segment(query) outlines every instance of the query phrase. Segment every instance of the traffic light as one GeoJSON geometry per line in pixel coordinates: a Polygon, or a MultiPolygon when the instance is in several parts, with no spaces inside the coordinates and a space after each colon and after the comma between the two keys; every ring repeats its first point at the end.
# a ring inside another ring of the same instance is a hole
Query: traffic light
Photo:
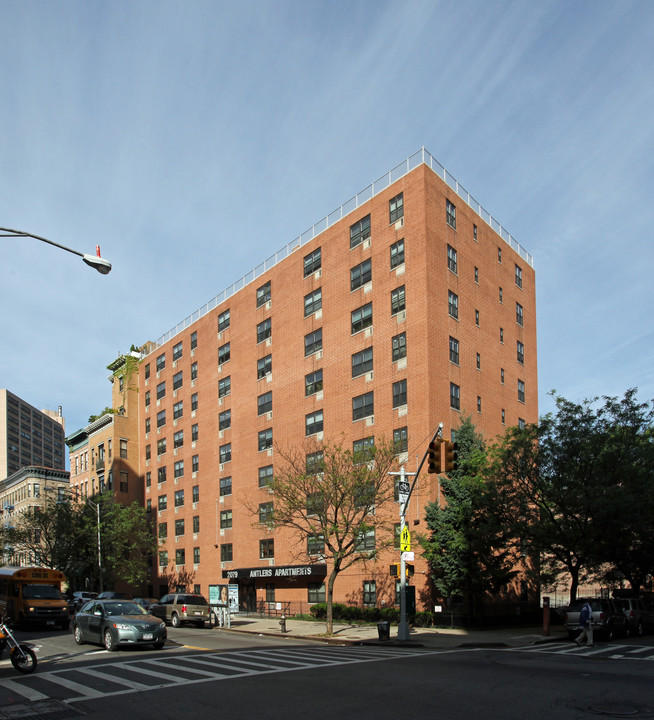
{"type": "Polygon", "coordinates": [[[399,577],[400,575],[400,564],[398,563],[391,563],[389,569],[389,573],[391,577],[399,577]]]}
{"type": "Polygon", "coordinates": [[[443,441],[440,438],[430,442],[428,450],[428,473],[434,473],[439,474],[441,471],[441,445],[443,441]]]}
{"type": "Polygon", "coordinates": [[[458,442],[445,441],[445,472],[449,473],[457,470],[458,466],[458,442]]]}
{"type": "MultiPolygon", "coordinates": [[[[391,577],[401,577],[401,563],[392,563],[389,567],[389,573],[391,577]]],[[[405,566],[405,578],[413,577],[415,570],[414,565],[407,563],[405,566]]]]}

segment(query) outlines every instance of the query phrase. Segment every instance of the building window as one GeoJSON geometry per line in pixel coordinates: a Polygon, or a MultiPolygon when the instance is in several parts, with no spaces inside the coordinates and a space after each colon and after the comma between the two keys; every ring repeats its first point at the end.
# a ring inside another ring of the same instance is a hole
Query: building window
{"type": "Polygon", "coordinates": [[[374,394],[372,391],[353,398],[352,403],[352,416],[353,422],[363,418],[374,415],[374,394]]]}
{"type": "Polygon", "coordinates": [[[192,521],[193,533],[195,534],[199,533],[200,529],[200,517],[196,515],[197,516],[193,516],[192,521]]]}
{"type": "Polygon", "coordinates": [[[194,504],[199,502],[199,485],[196,485],[192,487],[192,501],[194,504]]]}
{"type": "Polygon", "coordinates": [[[394,362],[405,357],[407,353],[406,346],[406,333],[402,333],[397,335],[392,338],[392,361],[394,362]]]}
{"type": "Polygon", "coordinates": [[[220,552],[221,558],[221,562],[229,562],[233,561],[233,546],[230,542],[229,544],[221,544],[220,552]]]}
{"type": "Polygon", "coordinates": [[[151,483],[152,475],[151,471],[147,471],[146,474],[146,488],[150,488],[151,487],[151,483]]]}
{"type": "Polygon", "coordinates": [[[477,396],[477,410],[480,414],[482,409],[481,407],[482,405],[481,396],[477,396]]]}
{"type": "Polygon", "coordinates": [[[518,418],[518,426],[520,429],[524,429],[526,424],[524,419],[522,418],[518,418]]]}
{"type": "Polygon", "coordinates": [[[503,408],[501,411],[501,421],[502,425],[505,425],[505,411],[503,408]]]}
{"type": "Polygon", "coordinates": [[[258,473],[259,487],[262,488],[266,487],[272,482],[273,478],[273,465],[267,465],[258,469],[258,473]]]}
{"type": "Polygon", "coordinates": [[[501,384],[504,384],[505,382],[505,373],[503,368],[502,367],[500,372],[501,378],[501,384]]]}
{"type": "Polygon", "coordinates": [[[199,435],[199,428],[198,424],[193,424],[191,428],[191,432],[192,434],[191,436],[192,442],[197,442],[199,435]]]}
{"type": "Polygon", "coordinates": [[[149,461],[151,458],[151,445],[149,444],[147,444],[145,448],[145,457],[146,461],[149,461]]]}
{"type": "Polygon", "coordinates": [[[517,341],[517,361],[522,364],[524,364],[524,345],[521,341],[517,341]]]}
{"type": "Polygon", "coordinates": [[[158,556],[159,566],[162,567],[166,566],[168,563],[168,555],[167,551],[159,551],[158,556]]]}
{"type": "Polygon", "coordinates": [[[357,464],[361,464],[370,460],[374,449],[374,436],[370,436],[365,438],[360,439],[353,442],[353,461],[357,464]]]}
{"type": "Polygon", "coordinates": [[[308,585],[308,594],[307,599],[309,604],[326,603],[326,589],[324,583],[320,583],[310,582],[308,585]]]}
{"type": "Polygon", "coordinates": [[[182,447],[184,443],[184,434],[183,429],[179,431],[175,432],[173,437],[174,441],[174,448],[176,449],[182,447]]]}
{"type": "Polygon", "coordinates": [[[406,426],[401,428],[395,429],[393,432],[393,443],[396,453],[408,452],[408,429],[406,426]]]}
{"type": "Polygon", "coordinates": [[[451,362],[458,365],[459,363],[459,341],[455,338],[450,336],[449,341],[449,358],[451,362]]]}
{"type": "Polygon", "coordinates": [[[173,377],[173,390],[177,390],[183,386],[183,371],[178,371],[180,372],[175,373],[173,377]]]}
{"type": "Polygon", "coordinates": [[[476,366],[479,371],[481,368],[481,358],[480,353],[477,353],[476,356],[476,366]]]}
{"type": "Polygon", "coordinates": [[[167,523],[163,522],[164,523],[158,523],[158,535],[159,539],[163,539],[167,538],[167,523]]]}
{"type": "Polygon", "coordinates": [[[200,563],[200,548],[198,547],[194,547],[193,550],[193,563],[197,565],[200,563]]]}
{"type": "Polygon", "coordinates": [[[174,506],[177,507],[183,507],[184,505],[184,489],[175,491],[174,496],[174,506]]]}
{"type": "MultiPolygon", "coordinates": [[[[120,471],[120,492],[124,493],[128,493],[128,473],[120,471]]],[[[62,496],[62,500],[64,499],[62,496]]],[[[111,478],[110,481],[111,483],[111,478]]]]}
{"type": "Polygon", "coordinates": [[[474,269],[474,279],[475,283],[479,284],[479,272],[478,267],[475,266],[474,269]]]}
{"type": "Polygon", "coordinates": [[[524,287],[523,286],[522,275],[522,268],[518,265],[516,263],[515,268],[515,284],[520,288],[524,287]]]}
{"type": "Polygon", "coordinates": [[[369,303],[351,312],[351,332],[354,334],[372,325],[373,320],[372,315],[372,303],[369,303]]]}
{"type": "Polygon", "coordinates": [[[119,444],[119,450],[120,458],[127,459],[128,457],[128,441],[125,439],[120,439],[119,444]]]}
{"type": "Polygon", "coordinates": [[[308,317],[322,308],[322,296],[321,287],[304,296],[304,317],[308,317]]]}
{"type": "Polygon", "coordinates": [[[163,511],[167,509],[167,495],[163,494],[165,495],[162,495],[158,496],[158,509],[159,511],[163,511]]]}
{"type": "Polygon", "coordinates": [[[274,539],[265,539],[259,541],[259,553],[260,559],[269,559],[274,558],[274,539]]]}
{"type": "Polygon", "coordinates": [[[193,381],[197,380],[198,370],[198,366],[197,362],[193,362],[191,366],[191,380],[193,381]]]}
{"type": "Polygon", "coordinates": [[[197,347],[197,331],[193,331],[195,332],[191,333],[190,340],[190,346],[191,350],[195,350],[197,347]]]}
{"type": "Polygon", "coordinates": [[[179,478],[184,476],[184,460],[179,460],[174,463],[174,476],[175,478],[179,478]]]}
{"type": "Polygon", "coordinates": [[[324,455],[323,451],[318,451],[307,454],[305,460],[307,474],[318,474],[324,470],[324,455]]]}
{"type": "Polygon", "coordinates": [[[220,512],[220,529],[228,529],[232,528],[233,519],[232,518],[232,510],[224,510],[220,512]]]}
{"type": "Polygon", "coordinates": [[[232,480],[231,476],[220,478],[220,496],[228,496],[232,494],[232,480]]]}
{"type": "Polygon", "coordinates": [[[183,353],[183,344],[181,341],[176,344],[173,347],[172,353],[172,357],[173,361],[175,361],[181,358],[183,353]]]}
{"type": "Polygon", "coordinates": [[[324,554],[325,547],[324,534],[308,534],[307,537],[307,554],[310,556],[315,555],[319,555],[324,554]]]}
{"type": "Polygon", "coordinates": [[[272,522],[273,515],[274,509],[273,502],[269,501],[269,502],[259,504],[258,511],[259,523],[263,524],[267,524],[272,522]]]}
{"type": "Polygon", "coordinates": [[[518,382],[518,400],[523,403],[525,402],[525,382],[519,379],[518,382]]]}
{"type": "Polygon", "coordinates": [[[403,193],[400,193],[389,201],[389,223],[391,224],[396,222],[404,216],[403,207],[403,193]]]}
{"type": "Polygon", "coordinates": [[[256,306],[260,307],[265,304],[271,300],[271,281],[268,281],[258,288],[256,292],[256,306]]]}
{"type": "Polygon", "coordinates": [[[499,287],[499,302],[502,303],[503,303],[503,291],[502,287],[499,287]]]}
{"type": "Polygon", "coordinates": [[[191,410],[192,412],[197,411],[198,405],[198,395],[199,394],[195,393],[191,395],[191,410]]]}
{"type": "Polygon", "coordinates": [[[219,414],[219,430],[225,430],[231,427],[231,409],[229,409],[220,413],[219,414]]]}
{"type": "Polygon", "coordinates": [[[304,336],[305,357],[309,356],[321,350],[322,350],[322,327],[304,336]]]}
{"type": "Polygon", "coordinates": [[[453,247],[448,244],[447,247],[447,266],[449,270],[455,274],[457,274],[458,265],[457,260],[457,251],[453,247]]]}
{"type": "Polygon", "coordinates": [[[150,376],[150,363],[147,363],[144,368],[144,378],[145,380],[149,380],[150,376]]]}
{"type": "Polygon", "coordinates": [[[500,343],[504,344],[504,339],[503,328],[499,328],[499,335],[500,343]]]}
{"type": "MultiPolygon", "coordinates": [[[[146,435],[150,433],[151,429],[151,417],[150,419],[149,417],[145,419],[145,431],[146,435]]],[[[78,474],[77,470],[74,474],[78,474]]],[[[76,457],[76,463],[77,461],[78,457],[77,459],[76,457]]]]}
{"type": "Polygon", "coordinates": [[[150,406],[151,398],[151,394],[149,390],[145,392],[145,409],[148,410],[150,406]]]}
{"type": "Polygon", "coordinates": [[[448,311],[450,316],[458,320],[458,298],[457,294],[450,290],[448,292],[448,311]]]}
{"type": "Polygon", "coordinates": [[[371,260],[368,259],[352,268],[350,272],[351,282],[351,292],[371,281],[371,260]]]}
{"type": "Polygon", "coordinates": [[[184,519],[179,519],[175,520],[175,535],[178,536],[183,536],[185,533],[185,523],[184,519]]]}
{"type": "Polygon", "coordinates": [[[259,416],[272,411],[272,391],[270,391],[258,396],[257,401],[257,413],[259,416]]]}
{"type": "Polygon", "coordinates": [[[310,396],[323,390],[323,369],[318,370],[310,373],[305,376],[305,396],[310,396]]]}
{"type": "Polygon", "coordinates": [[[318,248],[304,257],[304,276],[305,278],[311,275],[319,269],[321,268],[321,248],[318,248]]]}
{"type": "Polygon", "coordinates": [[[323,431],[323,411],[321,410],[305,415],[305,435],[310,436],[323,431]]]}
{"type": "Polygon", "coordinates": [[[273,442],[273,432],[272,428],[268,428],[258,433],[258,450],[261,451],[266,450],[272,448],[273,442]]]}
{"type": "Polygon", "coordinates": [[[363,581],[363,607],[376,607],[376,581],[363,581]]]}
{"type": "Polygon", "coordinates": [[[218,331],[221,332],[225,330],[230,327],[230,309],[227,309],[218,315],[218,331]]]}
{"type": "Polygon", "coordinates": [[[456,229],[456,206],[450,201],[446,199],[446,221],[452,228],[456,229]]]}
{"type": "Polygon", "coordinates": [[[356,540],[355,550],[358,552],[365,552],[374,550],[376,546],[375,528],[371,528],[360,532],[356,540]]]}
{"type": "Polygon", "coordinates": [[[229,375],[228,377],[219,379],[219,398],[225,397],[231,394],[231,378],[229,375]]]}
{"type": "Polygon", "coordinates": [[[156,391],[157,400],[159,400],[165,397],[166,391],[165,384],[165,380],[157,385],[157,393],[156,391]]]}
{"type": "Polygon", "coordinates": [[[157,372],[161,372],[165,367],[166,362],[165,357],[165,353],[160,355],[156,358],[156,368],[157,372]]]}
{"type": "Polygon", "coordinates": [[[370,347],[352,355],[352,378],[357,377],[365,373],[372,371],[373,367],[373,348],[370,347]]]}
{"type": "Polygon", "coordinates": [[[371,225],[370,213],[359,221],[353,224],[350,228],[350,247],[351,249],[357,246],[370,237],[370,231],[371,225]]]}
{"type": "Polygon", "coordinates": [[[220,465],[231,461],[231,455],[232,457],[231,448],[231,443],[227,443],[220,446],[219,449],[219,459],[220,465]]]}
{"type": "Polygon", "coordinates": [[[231,354],[230,347],[230,343],[227,343],[218,348],[218,364],[222,365],[230,360],[231,354]]]}
{"type": "Polygon", "coordinates": [[[407,380],[403,379],[394,383],[392,391],[393,395],[393,408],[397,408],[403,406],[407,404],[407,380]]]}
{"type": "Polygon", "coordinates": [[[460,410],[460,387],[454,383],[450,383],[450,407],[453,409],[460,410]]]}
{"type": "Polygon", "coordinates": [[[400,240],[390,246],[390,266],[391,270],[404,264],[405,260],[404,239],[400,239],[400,240]]]}
{"type": "Polygon", "coordinates": [[[516,321],[518,325],[523,326],[524,324],[523,308],[521,304],[517,302],[516,303],[516,321]]]}
{"type": "Polygon", "coordinates": [[[257,379],[261,379],[268,375],[272,373],[272,357],[270,354],[262,358],[257,361],[257,379]]]}
{"type": "Polygon", "coordinates": [[[198,456],[197,454],[192,456],[192,472],[195,473],[199,472],[199,454],[198,456]]]}
{"type": "Polygon", "coordinates": [[[183,401],[178,401],[180,402],[175,403],[173,407],[173,419],[175,420],[181,418],[183,415],[183,401]]]}
{"type": "Polygon", "coordinates": [[[498,246],[498,261],[501,265],[502,261],[502,248],[498,246]]]}
{"type": "Polygon", "coordinates": [[[268,318],[257,325],[257,344],[271,337],[271,318],[268,318]]]}
{"type": "Polygon", "coordinates": [[[175,553],[176,558],[175,563],[176,561],[176,565],[180,566],[185,564],[185,549],[181,548],[182,549],[177,549],[175,553]]]}
{"type": "Polygon", "coordinates": [[[478,328],[480,324],[480,314],[479,310],[476,309],[475,312],[475,323],[478,328]]]}
{"type": "Polygon", "coordinates": [[[475,242],[478,242],[478,229],[476,224],[473,224],[473,238],[475,242]]]}
{"type": "Polygon", "coordinates": [[[400,286],[402,287],[397,288],[391,292],[391,315],[394,315],[406,309],[405,296],[405,286],[400,286]]]}

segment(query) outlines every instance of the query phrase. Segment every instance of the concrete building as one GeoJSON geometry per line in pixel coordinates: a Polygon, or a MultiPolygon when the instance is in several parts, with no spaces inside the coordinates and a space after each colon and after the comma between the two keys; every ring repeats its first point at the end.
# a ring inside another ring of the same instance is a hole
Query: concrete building
{"type": "MultiPolygon", "coordinates": [[[[243,608],[268,603],[299,611],[324,598],[324,564],[298,544],[297,536],[283,529],[273,533],[257,523],[248,507],[272,500],[265,482],[275,470],[275,448],[301,445],[306,438],[345,438],[345,442],[363,444],[382,437],[396,441],[407,471],[413,471],[439,421],[444,424],[444,437],[452,438],[463,414],[469,415],[488,439],[503,433],[508,426],[538,419],[537,390],[535,282],[532,257],[423,149],[356,196],[144,350],[146,354],[140,366],[140,468],[145,480],[145,500],[155,519],[162,547],[149,594],[159,595],[178,585],[209,595],[228,582],[243,608]]],[[[355,565],[337,580],[336,601],[390,607],[397,602],[395,578],[389,577],[389,564],[399,559],[399,551],[388,551],[372,562],[355,565]]],[[[438,496],[437,476],[422,474],[409,511],[420,532],[425,532],[424,506],[438,496]]],[[[419,606],[430,607],[426,567],[417,552],[413,581],[419,606]]]]}
{"type": "Polygon", "coordinates": [[[36,465],[61,470],[65,470],[64,421],[60,406],[56,413],[39,410],[6,389],[0,389],[0,479],[6,478],[25,466],[36,465]]]}
{"type": "Polygon", "coordinates": [[[70,486],[72,494],[91,497],[98,493],[111,492],[117,501],[126,506],[134,502],[143,503],[143,483],[139,473],[138,428],[138,365],[141,355],[135,353],[120,356],[107,367],[111,372],[109,379],[112,384],[111,412],[104,414],[86,426],[70,434],[65,440],[69,448],[70,466],[70,486]]]}

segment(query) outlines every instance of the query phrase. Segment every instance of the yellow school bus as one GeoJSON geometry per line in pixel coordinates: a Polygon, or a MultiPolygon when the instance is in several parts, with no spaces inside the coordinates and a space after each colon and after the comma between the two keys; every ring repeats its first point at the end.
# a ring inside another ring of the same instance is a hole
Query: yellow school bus
{"type": "Polygon", "coordinates": [[[68,604],[62,593],[62,585],[66,579],[62,572],[48,568],[5,566],[0,568],[0,616],[21,625],[42,624],[57,626],[67,630],[70,622],[68,604]]]}

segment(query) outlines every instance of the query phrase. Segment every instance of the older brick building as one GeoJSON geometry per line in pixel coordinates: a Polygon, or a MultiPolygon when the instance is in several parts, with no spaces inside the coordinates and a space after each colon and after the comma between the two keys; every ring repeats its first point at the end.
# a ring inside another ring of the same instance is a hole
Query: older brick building
{"type": "MultiPolygon", "coordinates": [[[[320,558],[308,555],[288,531],[271,532],[258,524],[248,508],[272,500],[265,483],[275,467],[275,447],[301,444],[307,436],[331,438],[344,434],[348,443],[383,437],[398,442],[407,471],[413,471],[439,421],[449,439],[465,413],[489,439],[501,433],[507,426],[537,419],[535,279],[531,258],[424,149],[337,210],[148,348],[140,368],[140,470],[145,479],[145,499],[155,518],[162,548],[150,592],[162,593],[179,584],[209,595],[220,584],[237,585],[242,608],[262,601],[291,604],[296,611],[321,598],[320,558]]],[[[397,552],[385,552],[374,562],[356,565],[336,582],[336,601],[393,606],[396,600],[394,579],[389,577],[389,563],[398,560],[397,552]]],[[[412,521],[422,519],[425,504],[437,496],[437,476],[423,474],[408,510],[412,521]]],[[[415,583],[420,605],[428,604],[426,566],[417,555],[415,583]]]]}

